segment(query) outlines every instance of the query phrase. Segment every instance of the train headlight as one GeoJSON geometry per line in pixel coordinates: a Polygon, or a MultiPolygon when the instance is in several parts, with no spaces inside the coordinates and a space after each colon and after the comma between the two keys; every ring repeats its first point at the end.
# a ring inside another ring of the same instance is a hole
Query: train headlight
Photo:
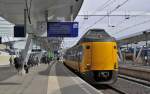
{"type": "Polygon", "coordinates": [[[114,69],[117,69],[117,66],[115,62],[114,67],[114,69]]]}
{"type": "Polygon", "coordinates": [[[90,64],[86,64],[87,68],[90,69],[90,64]]]}

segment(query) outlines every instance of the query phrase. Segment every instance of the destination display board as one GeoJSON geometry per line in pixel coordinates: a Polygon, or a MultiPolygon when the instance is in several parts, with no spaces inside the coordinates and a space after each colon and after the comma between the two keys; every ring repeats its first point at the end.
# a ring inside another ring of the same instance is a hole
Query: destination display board
{"type": "Polygon", "coordinates": [[[78,35],[78,22],[48,22],[47,25],[47,37],[77,37],[78,35]]]}

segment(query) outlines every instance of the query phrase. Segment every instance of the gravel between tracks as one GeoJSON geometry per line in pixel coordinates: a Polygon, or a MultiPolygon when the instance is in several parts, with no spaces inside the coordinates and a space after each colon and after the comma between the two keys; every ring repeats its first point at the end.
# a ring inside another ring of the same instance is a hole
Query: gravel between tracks
{"type": "MultiPolygon", "coordinates": [[[[120,91],[124,92],[124,93],[125,94],[150,94],[150,87],[145,86],[134,82],[130,81],[120,78],[118,78],[117,82],[114,84],[110,86],[114,88],[115,88],[120,91]]],[[[119,93],[120,92],[116,93],[118,92],[114,93],[116,92],[112,90],[108,87],[107,89],[98,89],[103,91],[102,92],[105,94],[123,94],[123,93],[119,93]]]]}

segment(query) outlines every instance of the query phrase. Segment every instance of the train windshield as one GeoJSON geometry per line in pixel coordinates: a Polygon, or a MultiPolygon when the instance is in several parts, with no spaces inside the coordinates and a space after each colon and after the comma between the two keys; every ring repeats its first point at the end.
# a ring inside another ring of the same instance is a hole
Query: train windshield
{"type": "Polygon", "coordinates": [[[99,38],[97,39],[102,38],[110,38],[110,36],[103,30],[92,30],[88,31],[88,32],[85,37],[90,38],[99,38]]]}
{"type": "Polygon", "coordinates": [[[89,31],[84,35],[84,41],[114,41],[114,40],[109,34],[105,32],[105,30],[94,29],[89,31]]]}

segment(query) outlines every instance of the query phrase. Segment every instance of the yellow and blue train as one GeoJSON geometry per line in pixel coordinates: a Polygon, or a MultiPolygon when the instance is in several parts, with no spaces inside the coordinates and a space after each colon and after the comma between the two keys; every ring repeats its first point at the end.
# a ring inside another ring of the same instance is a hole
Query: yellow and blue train
{"type": "Polygon", "coordinates": [[[65,60],[64,61],[65,65],[78,72],[84,77],[89,80],[92,81],[93,84],[109,84],[113,83],[117,80],[118,68],[117,49],[117,45],[115,39],[111,37],[108,33],[106,33],[104,29],[91,29],[87,31],[80,40],[75,46],[67,50],[64,56],[65,60]]]}

